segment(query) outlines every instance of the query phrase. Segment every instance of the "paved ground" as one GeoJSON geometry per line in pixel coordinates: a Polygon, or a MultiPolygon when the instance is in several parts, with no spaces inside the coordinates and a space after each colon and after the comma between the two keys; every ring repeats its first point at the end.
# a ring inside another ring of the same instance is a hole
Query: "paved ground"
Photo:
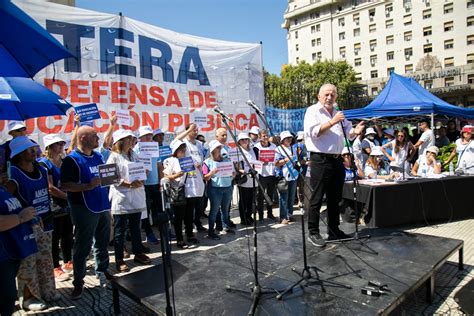
{"type": "MultiPolygon", "coordinates": [[[[460,239],[465,241],[464,254],[465,271],[459,271],[457,267],[458,256],[454,255],[439,270],[436,280],[436,298],[432,304],[427,304],[425,300],[425,289],[421,289],[393,313],[398,315],[443,314],[454,315],[461,314],[456,303],[453,299],[453,295],[474,276],[474,238],[472,232],[474,228],[474,220],[466,220],[457,222],[421,227],[407,227],[405,231],[460,239]]],[[[112,295],[109,289],[98,287],[98,281],[93,274],[93,269],[90,269],[86,278],[86,289],[81,300],[71,301],[68,296],[72,288],[71,281],[56,283],[62,297],[55,305],[42,313],[50,315],[112,315],[112,295]]],[[[220,241],[212,241],[204,238],[204,234],[197,234],[202,243],[197,247],[185,250],[178,250],[173,244],[173,253],[178,256],[186,252],[204,251],[239,238],[244,238],[247,234],[251,236],[251,232],[238,225],[237,235],[224,235],[220,241]]],[[[149,315],[148,311],[129,299],[125,295],[121,295],[121,306],[123,315],[149,315]]],[[[148,245],[153,249],[150,255],[153,260],[152,264],[157,264],[161,262],[161,252],[158,245],[148,245]]],[[[282,226],[266,219],[263,229],[277,229],[282,226]]],[[[127,262],[131,268],[131,272],[148,267],[136,265],[131,258],[127,262]]],[[[116,273],[112,248],[110,248],[111,272],[116,273]]],[[[24,311],[19,311],[14,315],[25,315],[24,311]]],[[[238,212],[234,210],[231,215],[237,216],[238,212]]],[[[239,222],[236,217],[233,222],[239,222]]],[[[297,222],[291,225],[299,225],[297,222]]]]}

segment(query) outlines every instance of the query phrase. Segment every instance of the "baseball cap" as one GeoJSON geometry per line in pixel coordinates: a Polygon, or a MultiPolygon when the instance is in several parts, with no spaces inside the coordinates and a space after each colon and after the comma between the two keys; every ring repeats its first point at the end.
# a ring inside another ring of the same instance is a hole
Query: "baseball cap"
{"type": "Polygon", "coordinates": [[[427,148],[426,151],[429,152],[435,153],[436,156],[439,152],[439,148],[436,146],[431,146],[427,148]]]}
{"type": "Polygon", "coordinates": [[[11,158],[12,158],[17,155],[29,148],[38,146],[39,145],[35,143],[25,136],[20,136],[11,140],[9,144],[11,152],[10,157],[11,158]]]}

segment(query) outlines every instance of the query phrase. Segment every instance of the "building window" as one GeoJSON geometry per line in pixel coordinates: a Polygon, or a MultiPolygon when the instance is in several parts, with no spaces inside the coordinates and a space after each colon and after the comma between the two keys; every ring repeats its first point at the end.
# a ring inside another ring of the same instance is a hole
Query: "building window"
{"type": "Polygon", "coordinates": [[[467,76],[468,84],[474,84],[474,74],[470,74],[467,76]]]}
{"type": "Polygon", "coordinates": [[[297,25],[298,23],[298,19],[294,19],[294,25],[297,25]]]}
{"type": "Polygon", "coordinates": [[[411,41],[412,37],[412,31],[406,31],[408,32],[404,32],[404,40],[408,42],[409,41],[411,41]]]}
{"type": "Polygon", "coordinates": [[[299,61],[299,57],[296,57],[296,62],[298,65],[299,61]]]}
{"type": "Polygon", "coordinates": [[[358,13],[356,14],[354,14],[353,17],[353,21],[356,26],[358,26],[360,23],[360,18],[358,13]]]}
{"type": "Polygon", "coordinates": [[[355,43],[354,46],[354,54],[357,56],[361,49],[361,44],[359,43],[355,43]]]}
{"type": "Polygon", "coordinates": [[[410,14],[408,14],[404,16],[403,21],[403,22],[405,26],[413,24],[412,23],[412,15],[410,14]]]}
{"type": "Polygon", "coordinates": [[[448,21],[450,22],[445,22],[444,25],[444,30],[445,32],[452,31],[453,29],[453,21],[448,21]]]}
{"type": "Polygon", "coordinates": [[[444,5],[444,14],[448,14],[453,12],[453,3],[448,3],[444,5]]]}
{"type": "Polygon", "coordinates": [[[452,49],[454,44],[454,43],[453,39],[448,39],[450,40],[445,40],[444,43],[444,49],[452,49]]]}
{"type": "Polygon", "coordinates": [[[424,88],[427,89],[432,89],[433,87],[433,81],[431,80],[425,80],[424,83],[424,88]]]}
{"type": "Polygon", "coordinates": [[[296,44],[295,46],[295,50],[298,51],[299,51],[299,44],[296,44]]]}
{"type": "Polygon", "coordinates": [[[413,64],[409,64],[405,65],[405,73],[412,73],[413,71],[413,64]]]}
{"type": "Polygon", "coordinates": [[[393,44],[394,42],[394,36],[392,35],[390,35],[386,37],[386,44],[389,45],[393,44]]]}
{"type": "Polygon", "coordinates": [[[356,73],[355,76],[356,80],[361,80],[362,79],[362,75],[359,71],[359,73],[356,73]]]}
{"type": "Polygon", "coordinates": [[[377,40],[375,39],[371,40],[370,39],[369,46],[371,51],[373,52],[377,46],[377,40]]]}
{"type": "Polygon", "coordinates": [[[391,52],[387,52],[387,61],[393,60],[394,58],[394,53],[392,50],[391,52]]]}
{"type": "Polygon", "coordinates": [[[322,52],[317,52],[317,57],[319,61],[322,57],[322,52]]]}
{"type": "Polygon", "coordinates": [[[388,68],[387,69],[387,75],[388,77],[392,74],[391,73],[395,71],[395,68],[394,67],[390,67],[388,68]]]}
{"type": "Polygon", "coordinates": [[[372,87],[371,90],[371,92],[373,96],[377,96],[378,94],[378,88],[376,87],[372,87]]]}
{"type": "Polygon", "coordinates": [[[445,87],[449,87],[454,85],[454,77],[446,77],[445,80],[445,87]]]}
{"type": "Polygon", "coordinates": [[[385,7],[385,12],[386,18],[389,18],[390,17],[392,12],[393,12],[393,8],[392,4],[387,4],[385,7]]]}
{"type": "Polygon", "coordinates": [[[316,27],[316,31],[319,32],[320,32],[321,28],[320,24],[317,24],[316,27]]]}
{"type": "Polygon", "coordinates": [[[474,0],[468,0],[467,3],[467,8],[471,8],[474,7],[474,0]]]}
{"type": "Polygon", "coordinates": [[[357,66],[361,66],[362,64],[361,58],[357,58],[354,60],[354,64],[357,68],[357,66]]]}
{"type": "Polygon", "coordinates": [[[370,24],[369,27],[369,33],[372,33],[376,31],[376,24],[374,23],[375,24],[370,24]]]}
{"type": "Polygon", "coordinates": [[[406,48],[404,52],[405,52],[405,59],[408,60],[413,56],[413,49],[411,48],[406,48]]]}
{"type": "Polygon", "coordinates": [[[370,9],[369,12],[369,21],[372,22],[374,21],[375,15],[375,9],[370,9]]]}
{"type": "Polygon", "coordinates": [[[427,19],[431,18],[431,9],[427,9],[423,11],[423,19],[427,19]]]}
{"type": "Polygon", "coordinates": [[[467,27],[472,26],[474,25],[474,16],[470,16],[466,18],[467,22],[466,20],[467,27]]]}
{"type": "Polygon", "coordinates": [[[375,66],[377,62],[377,55],[372,55],[371,54],[370,59],[371,66],[375,66]]]}
{"type": "Polygon", "coordinates": [[[360,36],[360,28],[357,28],[353,30],[354,37],[360,36]]]}
{"type": "Polygon", "coordinates": [[[467,54],[467,64],[474,64],[474,53],[469,53],[471,54],[467,54]]]}
{"type": "Polygon", "coordinates": [[[393,19],[388,19],[390,20],[386,20],[385,25],[386,23],[386,28],[388,29],[393,27],[393,19]]]}
{"type": "Polygon", "coordinates": [[[345,32],[340,32],[339,35],[339,40],[344,40],[345,38],[345,32]]]}
{"type": "Polygon", "coordinates": [[[295,33],[295,39],[298,39],[298,31],[295,31],[294,35],[295,33]]]}
{"type": "Polygon", "coordinates": [[[432,27],[430,26],[423,28],[423,35],[426,36],[432,35],[432,27]]]}
{"type": "Polygon", "coordinates": [[[318,46],[321,45],[321,38],[317,38],[317,40],[316,41],[318,46]]]}
{"type": "Polygon", "coordinates": [[[425,54],[427,53],[431,53],[432,51],[432,45],[431,43],[429,44],[425,44],[423,47],[424,52],[425,54]]]}
{"type": "Polygon", "coordinates": [[[317,40],[313,39],[311,41],[311,46],[314,47],[316,46],[316,41],[317,40]]]}
{"type": "Polygon", "coordinates": [[[319,12],[315,12],[317,13],[311,13],[310,18],[313,19],[319,18],[320,16],[319,12]]]}
{"type": "Polygon", "coordinates": [[[312,60],[315,61],[316,59],[316,53],[312,53],[312,60]]]}
{"type": "Polygon", "coordinates": [[[316,28],[313,24],[313,26],[311,26],[311,33],[315,33],[316,32],[316,28]]]}
{"type": "Polygon", "coordinates": [[[378,71],[376,70],[374,70],[370,72],[371,78],[378,78],[378,71]]]}
{"type": "Polygon", "coordinates": [[[444,59],[444,67],[453,67],[454,65],[454,57],[448,57],[444,59]]]}
{"type": "Polygon", "coordinates": [[[343,17],[338,19],[338,24],[340,27],[344,27],[345,25],[345,18],[343,17]]]}
{"type": "Polygon", "coordinates": [[[341,48],[340,46],[339,51],[341,58],[345,58],[346,56],[346,47],[344,46],[342,47],[341,48]]]}
{"type": "Polygon", "coordinates": [[[403,7],[404,7],[406,12],[410,12],[412,7],[412,5],[411,0],[403,0],[403,7]]]}
{"type": "Polygon", "coordinates": [[[467,38],[467,45],[473,45],[474,43],[474,35],[468,35],[467,38]]]}

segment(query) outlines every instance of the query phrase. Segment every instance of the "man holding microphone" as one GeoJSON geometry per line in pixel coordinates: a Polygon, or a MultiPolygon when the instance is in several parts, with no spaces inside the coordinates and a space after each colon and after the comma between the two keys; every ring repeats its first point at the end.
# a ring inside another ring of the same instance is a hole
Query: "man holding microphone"
{"type": "Polygon", "coordinates": [[[318,95],[318,103],[311,106],[307,109],[304,119],[305,144],[310,155],[310,184],[312,191],[309,206],[308,220],[309,240],[312,244],[318,247],[325,247],[325,242],[320,235],[319,226],[320,209],[322,205],[323,197],[326,193],[327,201],[328,225],[328,240],[351,238],[339,229],[339,205],[342,195],[345,173],[341,153],[345,145],[344,131],[351,141],[364,130],[364,122],[360,122],[354,129],[351,123],[345,119],[343,112],[339,110],[336,103],[337,95],[337,88],[331,84],[324,84],[320,89],[318,95]]]}

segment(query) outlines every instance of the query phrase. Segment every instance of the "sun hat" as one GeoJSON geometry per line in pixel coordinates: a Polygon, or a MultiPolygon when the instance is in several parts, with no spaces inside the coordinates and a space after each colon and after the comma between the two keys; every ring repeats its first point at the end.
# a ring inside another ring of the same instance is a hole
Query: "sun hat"
{"type": "Polygon", "coordinates": [[[280,138],[282,142],[285,138],[287,138],[291,137],[292,139],[293,135],[288,131],[282,131],[280,134],[280,138]]]}
{"type": "Polygon", "coordinates": [[[344,147],[341,153],[341,155],[348,154],[348,153],[352,154],[352,150],[349,150],[348,147],[344,147]]]}
{"type": "Polygon", "coordinates": [[[113,144],[114,144],[120,140],[125,138],[129,136],[135,137],[134,133],[132,131],[123,129],[119,129],[113,133],[113,144]]]}
{"type": "Polygon", "coordinates": [[[60,137],[56,134],[49,134],[45,136],[44,135],[43,141],[45,149],[46,148],[55,143],[62,142],[64,142],[66,145],[66,141],[60,137]]]}
{"type": "Polygon", "coordinates": [[[384,155],[379,146],[374,146],[376,147],[373,147],[371,151],[370,156],[382,156],[384,155]]]}
{"type": "Polygon", "coordinates": [[[372,134],[376,134],[375,130],[371,127],[369,127],[368,129],[367,127],[365,134],[367,135],[372,134]]]}
{"type": "Polygon", "coordinates": [[[246,139],[250,139],[249,134],[244,132],[242,132],[238,134],[237,141],[243,140],[246,139]]]}
{"type": "Polygon", "coordinates": [[[153,137],[159,134],[164,134],[164,133],[161,129],[157,129],[153,131],[153,137]]]}
{"type": "Polygon", "coordinates": [[[249,134],[253,134],[258,135],[260,130],[258,126],[252,126],[249,132],[249,134]]]}
{"type": "Polygon", "coordinates": [[[7,126],[8,132],[9,133],[16,130],[23,128],[26,128],[26,125],[21,121],[9,121],[7,126]]]}
{"type": "Polygon", "coordinates": [[[394,129],[390,128],[386,128],[388,129],[384,129],[383,133],[384,131],[384,133],[389,135],[393,137],[395,133],[394,129]]]}
{"type": "Polygon", "coordinates": [[[182,141],[178,139],[176,140],[175,141],[171,143],[171,146],[172,154],[176,154],[175,153],[182,145],[186,145],[187,144],[182,141]]]}
{"type": "Polygon", "coordinates": [[[142,137],[146,135],[151,134],[153,135],[153,129],[152,131],[151,127],[147,126],[141,126],[138,130],[138,138],[142,137]]]}
{"type": "Polygon", "coordinates": [[[38,146],[39,145],[35,143],[25,136],[21,136],[13,138],[9,144],[11,152],[10,157],[11,158],[12,158],[17,155],[29,148],[38,146]]]}
{"type": "Polygon", "coordinates": [[[431,152],[435,154],[436,156],[439,152],[439,148],[436,146],[431,146],[426,149],[427,152],[431,152]]]}
{"type": "Polygon", "coordinates": [[[304,131],[298,131],[297,134],[297,140],[303,140],[304,138],[304,131]]]}
{"type": "Polygon", "coordinates": [[[224,146],[223,145],[223,144],[216,140],[212,140],[209,144],[209,151],[212,153],[216,148],[224,146]]]}

